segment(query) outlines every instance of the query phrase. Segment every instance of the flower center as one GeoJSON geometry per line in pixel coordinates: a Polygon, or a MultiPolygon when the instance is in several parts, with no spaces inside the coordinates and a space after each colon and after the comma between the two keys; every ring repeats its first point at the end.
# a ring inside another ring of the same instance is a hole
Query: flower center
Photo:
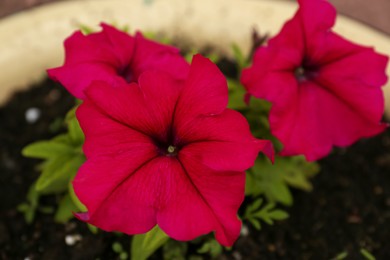
{"type": "Polygon", "coordinates": [[[177,156],[185,144],[184,143],[180,141],[180,139],[175,136],[175,131],[172,127],[168,127],[167,131],[161,134],[154,136],[151,137],[152,140],[156,147],[157,151],[160,156],[175,157],[177,156]]]}
{"type": "Polygon", "coordinates": [[[311,80],[317,76],[319,68],[316,64],[311,61],[308,57],[304,57],[301,62],[300,66],[294,69],[295,78],[300,82],[311,80]]]}
{"type": "Polygon", "coordinates": [[[301,66],[301,67],[296,68],[294,72],[296,79],[300,82],[304,81],[309,80],[315,77],[317,73],[316,69],[314,68],[309,67],[305,66],[301,66]]]}
{"type": "Polygon", "coordinates": [[[169,146],[168,146],[167,150],[168,154],[174,154],[176,151],[176,147],[171,145],[169,146]]]}
{"type": "Polygon", "coordinates": [[[294,73],[296,78],[299,82],[302,82],[308,80],[308,76],[307,71],[304,67],[300,67],[296,68],[294,73]]]}
{"type": "Polygon", "coordinates": [[[166,141],[164,140],[160,140],[156,138],[157,139],[153,139],[154,142],[158,151],[159,155],[164,156],[172,157],[177,156],[182,146],[179,144],[177,144],[171,140],[166,141]]]}
{"type": "Polygon", "coordinates": [[[134,77],[133,72],[132,74],[130,63],[128,66],[118,70],[118,75],[125,79],[126,82],[129,83],[136,81],[136,79],[134,77]]]}

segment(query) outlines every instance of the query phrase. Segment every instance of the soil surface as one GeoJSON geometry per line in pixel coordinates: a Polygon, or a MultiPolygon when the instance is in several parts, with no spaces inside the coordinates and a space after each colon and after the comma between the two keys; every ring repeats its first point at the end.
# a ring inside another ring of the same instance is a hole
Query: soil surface
{"type": "MultiPolygon", "coordinates": [[[[350,255],[347,259],[364,259],[359,252],[363,247],[379,259],[390,259],[389,235],[390,231],[390,129],[383,134],[368,140],[363,140],[347,149],[338,149],[331,155],[320,162],[322,169],[321,173],[313,179],[314,189],[310,194],[294,190],[295,203],[293,207],[287,209],[291,217],[287,220],[271,226],[263,225],[262,231],[256,231],[246,222],[250,234],[240,238],[231,251],[224,253],[219,259],[331,259],[345,251],[350,255]]],[[[73,106],[74,100],[64,89],[48,80],[25,92],[16,93],[9,103],[0,108],[0,229],[0,259],[118,259],[118,255],[112,251],[112,243],[119,242],[127,250],[131,239],[127,236],[99,231],[97,235],[92,234],[84,223],[74,220],[65,225],[54,223],[52,213],[38,212],[34,222],[30,225],[26,223],[22,214],[15,207],[25,201],[28,189],[39,173],[34,170],[40,161],[21,157],[21,150],[25,145],[37,140],[48,139],[59,132],[53,132],[52,122],[61,117],[73,106]],[[26,121],[26,115],[32,109],[41,113],[34,123],[26,121]],[[74,245],[66,245],[65,240],[70,237],[80,236],[81,240],[74,245]]],[[[58,199],[54,195],[41,198],[41,205],[45,207],[54,207],[58,199]]],[[[234,69],[225,62],[223,66],[234,73],[234,69]]],[[[158,252],[154,259],[161,259],[161,252],[158,252]]]]}

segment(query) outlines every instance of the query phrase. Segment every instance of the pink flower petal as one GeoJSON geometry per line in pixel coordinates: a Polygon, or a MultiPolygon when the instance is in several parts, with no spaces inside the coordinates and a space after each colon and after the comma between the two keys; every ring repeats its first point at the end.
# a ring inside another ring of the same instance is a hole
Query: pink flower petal
{"type": "Polygon", "coordinates": [[[155,71],[144,72],[139,79],[139,85],[135,83],[129,84],[122,84],[121,87],[114,88],[103,82],[95,82],[87,89],[86,93],[87,97],[93,101],[99,108],[102,111],[114,119],[125,124],[133,129],[146,135],[153,136],[163,139],[169,134],[170,128],[169,123],[172,121],[173,113],[180,89],[180,85],[173,79],[167,75],[163,73],[155,71]]]}
{"type": "Polygon", "coordinates": [[[244,171],[252,166],[259,152],[263,149],[265,144],[260,140],[255,139],[251,134],[248,123],[244,117],[239,113],[233,110],[227,109],[223,113],[213,116],[206,116],[198,117],[189,124],[182,127],[177,127],[177,133],[181,138],[181,142],[188,144],[183,150],[183,152],[190,153],[195,157],[199,159],[202,163],[215,170],[244,171]]]}
{"type": "Polygon", "coordinates": [[[240,234],[241,223],[236,214],[238,209],[244,198],[245,173],[241,172],[215,172],[202,165],[202,163],[193,158],[191,153],[180,153],[178,161],[175,166],[182,172],[176,176],[172,176],[172,181],[175,185],[171,195],[173,199],[162,210],[158,212],[157,219],[158,225],[171,237],[178,240],[190,240],[207,233],[211,231],[215,231],[215,235],[218,242],[225,246],[231,246],[240,234]]]}
{"type": "Polygon", "coordinates": [[[268,141],[256,140],[250,133],[248,124],[243,116],[237,112],[226,109],[227,101],[227,90],[226,81],[214,65],[206,59],[196,55],[187,80],[183,82],[169,74],[159,71],[146,71],[141,74],[137,83],[127,84],[120,82],[110,85],[106,82],[95,81],[86,89],[84,102],[78,109],[76,115],[86,136],[84,148],[88,160],[80,169],[73,183],[76,194],[87,207],[88,212],[76,214],[78,218],[108,231],[120,231],[130,234],[145,233],[157,224],[170,236],[179,240],[189,240],[214,231],[216,238],[222,245],[231,246],[239,235],[241,224],[237,216],[237,211],[244,198],[245,178],[244,171],[252,165],[259,151],[263,150],[272,157],[272,147],[268,141]]]}
{"type": "Polygon", "coordinates": [[[318,32],[323,32],[328,30],[334,26],[337,13],[335,8],[326,0],[298,0],[299,5],[300,7],[297,13],[298,13],[297,17],[294,17],[294,19],[301,19],[301,25],[305,30],[306,34],[309,35],[318,32]]]}
{"type": "Polygon", "coordinates": [[[93,80],[98,80],[106,82],[109,84],[118,84],[115,82],[121,82],[122,80],[120,77],[116,76],[116,73],[113,68],[103,63],[94,63],[92,64],[80,63],[70,65],[57,68],[51,69],[47,71],[50,78],[54,80],[59,81],[62,85],[66,87],[69,92],[74,96],[81,99],[85,99],[85,94],[84,92],[87,86],[91,84],[93,80]],[[91,75],[94,75],[92,79],[91,75]]]}
{"type": "Polygon", "coordinates": [[[132,65],[135,77],[138,77],[143,72],[147,70],[157,70],[165,72],[169,74],[179,80],[184,80],[187,78],[189,71],[189,65],[185,59],[180,55],[179,49],[173,47],[168,45],[164,45],[147,39],[143,37],[141,33],[137,33],[135,36],[137,46],[132,65]]]}
{"type": "Polygon", "coordinates": [[[384,99],[381,87],[385,84],[387,78],[384,72],[385,70],[388,58],[384,56],[376,54],[372,49],[362,49],[360,52],[338,60],[322,67],[315,82],[328,90],[336,96],[334,97],[343,101],[356,111],[356,117],[363,117],[369,122],[377,123],[381,120],[384,110],[384,99]]]}
{"type": "Polygon", "coordinates": [[[81,219],[97,226],[102,229],[108,231],[120,231],[130,234],[134,234],[145,233],[155,226],[156,222],[156,211],[155,204],[156,192],[155,188],[159,185],[160,178],[156,178],[157,173],[155,170],[156,165],[153,151],[140,150],[139,152],[128,152],[124,154],[113,157],[97,157],[93,159],[88,159],[86,163],[81,167],[73,182],[73,186],[76,194],[80,200],[88,209],[88,215],[81,219]]]}
{"type": "Polygon", "coordinates": [[[258,98],[263,98],[273,103],[269,118],[272,134],[280,140],[284,147],[282,154],[287,155],[304,154],[308,160],[316,160],[328,154],[333,146],[348,146],[360,138],[367,137],[380,133],[386,126],[380,123],[384,108],[383,95],[381,88],[387,80],[385,73],[388,58],[375,52],[371,49],[349,42],[338,35],[330,31],[335,22],[336,12],[333,6],[325,0],[299,0],[300,8],[292,19],[285,24],[279,35],[270,40],[268,46],[259,48],[256,52],[252,67],[243,71],[241,80],[250,94],[258,98]]]}
{"type": "Polygon", "coordinates": [[[109,117],[103,112],[93,103],[88,100],[86,100],[77,110],[76,114],[86,138],[83,147],[83,151],[87,158],[94,156],[104,156],[113,157],[130,151],[137,152],[139,148],[141,150],[146,149],[157,150],[150,137],[141,132],[135,130],[120,122],[109,117]]]}
{"type": "Polygon", "coordinates": [[[103,23],[101,26],[104,29],[100,32],[84,35],[79,31],[70,36],[65,42],[65,62],[63,66],[48,70],[49,77],[59,82],[67,88],[69,92],[78,98],[85,99],[84,91],[92,82],[97,80],[104,81],[109,84],[117,85],[121,83],[130,82],[138,82],[138,78],[145,70],[156,70],[168,73],[177,80],[183,80],[187,77],[189,69],[189,65],[180,54],[178,49],[145,39],[139,34],[133,37],[113,27],[103,23]]]}
{"type": "Polygon", "coordinates": [[[116,59],[120,62],[118,67],[125,67],[129,65],[129,61],[131,61],[136,53],[137,52],[136,47],[136,39],[130,36],[126,33],[117,29],[114,27],[104,23],[101,23],[101,27],[104,28],[102,32],[106,38],[105,41],[101,40],[102,41],[94,41],[95,44],[98,43],[102,44],[105,43],[109,45],[110,52],[115,53],[116,59]]]}
{"type": "Polygon", "coordinates": [[[281,154],[286,156],[289,155],[304,154],[307,160],[312,161],[327,155],[330,151],[333,145],[342,146],[348,146],[360,138],[377,134],[383,130],[385,126],[378,123],[370,123],[362,117],[356,115],[356,112],[343,101],[334,97],[332,93],[314,83],[307,81],[300,86],[299,91],[299,98],[296,99],[296,103],[287,109],[283,108],[278,112],[279,107],[276,104],[272,109],[270,116],[271,131],[284,144],[284,149],[281,154]]]}
{"type": "Polygon", "coordinates": [[[181,125],[195,117],[201,115],[211,115],[218,114],[224,111],[228,102],[228,91],[226,79],[216,66],[210,60],[199,55],[194,55],[188,78],[178,101],[175,117],[175,125],[181,125]]]}
{"type": "MultiPolygon", "coordinates": [[[[114,51],[110,41],[109,42],[106,35],[104,31],[95,33],[85,35],[79,31],[77,31],[67,38],[64,43],[65,51],[65,65],[73,65],[81,63],[89,62],[93,63],[94,62],[104,63],[110,66],[117,67],[121,66],[120,60],[118,60],[118,56],[114,51]]],[[[134,46],[134,40],[129,39],[127,45],[134,46]]],[[[121,55],[130,55],[134,52],[132,50],[129,54],[124,53],[121,55]]]]}

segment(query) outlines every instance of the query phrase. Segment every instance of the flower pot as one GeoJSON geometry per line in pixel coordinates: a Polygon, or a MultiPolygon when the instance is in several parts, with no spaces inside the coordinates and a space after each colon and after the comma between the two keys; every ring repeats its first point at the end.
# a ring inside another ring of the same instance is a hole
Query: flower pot
{"type": "MultiPolygon", "coordinates": [[[[231,44],[236,42],[244,51],[249,51],[252,29],[255,25],[262,33],[275,34],[296,9],[295,5],[289,2],[216,0],[212,2],[213,8],[206,0],[190,1],[177,0],[167,1],[95,1],[70,1],[48,5],[4,19],[0,25],[0,37],[7,40],[0,41],[0,65],[3,73],[0,79],[0,105],[6,101],[12,92],[31,86],[45,77],[47,68],[58,66],[63,62],[63,40],[81,25],[92,26],[102,21],[131,26],[131,31],[138,29],[161,32],[183,44],[190,44],[197,48],[212,45],[218,51],[226,55],[231,55],[231,44]]],[[[386,155],[386,148],[389,132],[370,140],[358,143],[346,155],[342,149],[335,150],[335,154],[321,162],[323,169],[320,180],[314,184],[314,191],[311,195],[298,196],[297,202],[291,210],[291,220],[288,225],[277,224],[277,235],[274,240],[275,230],[262,229],[259,236],[245,225],[242,233],[243,237],[237,244],[237,249],[226,254],[245,259],[263,259],[265,255],[279,256],[284,259],[299,259],[311,249],[310,241],[323,247],[316,246],[317,257],[331,258],[343,248],[349,247],[350,237],[342,238],[344,230],[330,225],[335,219],[346,218],[346,224],[341,221],[341,225],[349,229],[349,224],[356,225],[367,220],[362,212],[376,220],[369,228],[372,237],[366,236],[363,241],[370,251],[370,246],[386,240],[386,234],[374,233],[375,229],[382,230],[384,221],[379,217],[385,212],[388,186],[383,168],[389,165],[386,155]],[[365,203],[358,202],[368,207],[358,207],[354,201],[357,196],[350,187],[354,187],[366,198],[365,203]],[[338,240],[333,240],[334,232],[340,235],[338,240]],[[302,202],[303,197],[310,199],[310,203],[302,202]],[[307,225],[301,225],[303,217],[307,225]],[[330,231],[331,238],[325,235],[330,231]],[[375,206],[383,210],[378,211],[375,206]]],[[[100,255],[105,249],[111,251],[111,247],[95,243],[92,247],[88,239],[93,236],[86,230],[80,229],[82,223],[75,220],[56,230],[54,224],[41,215],[37,217],[33,228],[22,228],[14,240],[9,239],[22,254],[23,258],[51,259],[58,255],[69,255],[71,259],[99,254],[100,258],[113,259],[116,255],[100,255]],[[41,243],[46,237],[57,238],[56,242],[52,244],[41,243]],[[27,240],[30,248],[23,248],[18,243],[20,236],[22,245],[27,240]],[[31,250],[38,242],[41,246],[38,251],[31,250]]],[[[12,182],[22,183],[17,178],[27,179],[34,167],[21,167],[20,150],[25,144],[26,139],[18,135],[18,131],[38,137],[33,129],[38,128],[47,132],[50,123],[54,121],[55,115],[50,115],[54,117],[45,126],[39,121],[25,123],[19,127],[9,127],[3,122],[7,134],[1,134],[4,146],[0,151],[1,159],[8,163],[0,163],[11,170],[3,173],[4,186],[9,186],[16,194],[21,188],[16,189],[12,182]],[[15,148],[16,152],[8,151],[7,147],[15,148]]],[[[386,36],[341,16],[336,30],[350,38],[367,45],[375,45],[380,52],[389,54],[389,40],[386,36]]],[[[59,91],[65,96],[66,89],[47,85],[46,88],[35,88],[31,91],[40,90],[38,96],[45,96],[43,103],[48,103],[56,108],[67,103],[58,99],[59,91]]],[[[0,113],[4,117],[10,115],[23,121],[26,112],[30,108],[52,113],[54,109],[36,106],[28,107],[26,103],[34,98],[28,96],[23,99],[15,98],[10,103],[21,110],[21,116],[14,113],[0,113]]],[[[0,221],[0,231],[11,229],[13,222],[24,223],[14,207],[6,211],[7,218],[5,222],[0,221]]],[[[127,236],[117,237],[111,236],[122,245],[127,245],[130,240],[127,236]]],[[[7,234],[12,232],[0,232],[0,244],[7,240],[7,234]]],[[[114,245],[111,240],[105,240],[108,245],[114,245]]],[[[378,254],[382,258],[386,248],[383,245],[382,255],[378,254]]],[[[0,189],[6,195],[7,189],[0,189]]],[[[362,241],[357,235],[356,240],[362,241]]]]}
{"type": "MultiPolygon", "coordinates": [[[[97,25],[102,21],[130,26],[131,31],[140,30],[159,32],[163,33],[170,38],[178,38],[194,47],[213,45],[218,51],[231,55],[231,44],[235,43],[245,51],[249,51],[251,30],[256,27],[261,33],[268,33],[272,35],[278,32],[282,25],[296,11],[296,4],[291,2],[265,0],[259,1],[215,0],[211,2],[206,0],[189,1],[175,0],[164,1],[126,0],[99,1],[93,0],[69,1],[49,4],[4,18],[0,23],[0,69],[2,73],[0,80],[0,103],[2,103],[16,90],[25,88],[45,77],[45,69],[62,64],[63,54],[62,42],[73,31],[77,29],[82,25],[92,26],[97,25]]],[[[390,37],[371,28],[345,17],[339,17],[335,29],[345,37],[364,45],[373,46],[380,52],[390,56],[390,37]]],[[[390,114],[390,83],[385,87],[387,114],[390,114]]],[[[387,73],[390,74],[390,66],[387,73]]]]}

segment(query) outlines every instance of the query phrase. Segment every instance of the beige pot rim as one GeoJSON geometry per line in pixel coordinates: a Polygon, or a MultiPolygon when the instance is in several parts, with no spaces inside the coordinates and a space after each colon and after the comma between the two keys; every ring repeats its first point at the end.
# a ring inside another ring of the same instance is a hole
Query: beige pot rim
{"type": "MultiPolygon", "coordinates": [[[[81,25],[98,25],[101,21],[123,25],[129,25],[132,31],[139,30],[161,32],[169,37],[182,39],[196,47],[211,45],[215,46],[222,52],[230,56],[231,43],[235,43],[245,51],[249,51],[251,30],[255,27],[262,32],[274,35],[279,31],[284,22],[292,16],[297,7],[295,3],[282,1],[265,0],[160,0],[73,0],[48,4],[10,16],[0,20],[0,97],[0,104],[4,103],[15,90],[23,89],[44,78],[46,69],[62,64],[63,56],[63,40],[81,25]]],[[[367,26],[345,17],[339,16],[334,30],[339,32],[347,38],[368,46],[374,46],[376,50],[390,56],[390,37],[367,26]]],[[[390,82],[385,88],[385,96],[388,112],[390,112],[390,82]]],[[[386,73],[390,76],[390,65],[386,73]]]]}

